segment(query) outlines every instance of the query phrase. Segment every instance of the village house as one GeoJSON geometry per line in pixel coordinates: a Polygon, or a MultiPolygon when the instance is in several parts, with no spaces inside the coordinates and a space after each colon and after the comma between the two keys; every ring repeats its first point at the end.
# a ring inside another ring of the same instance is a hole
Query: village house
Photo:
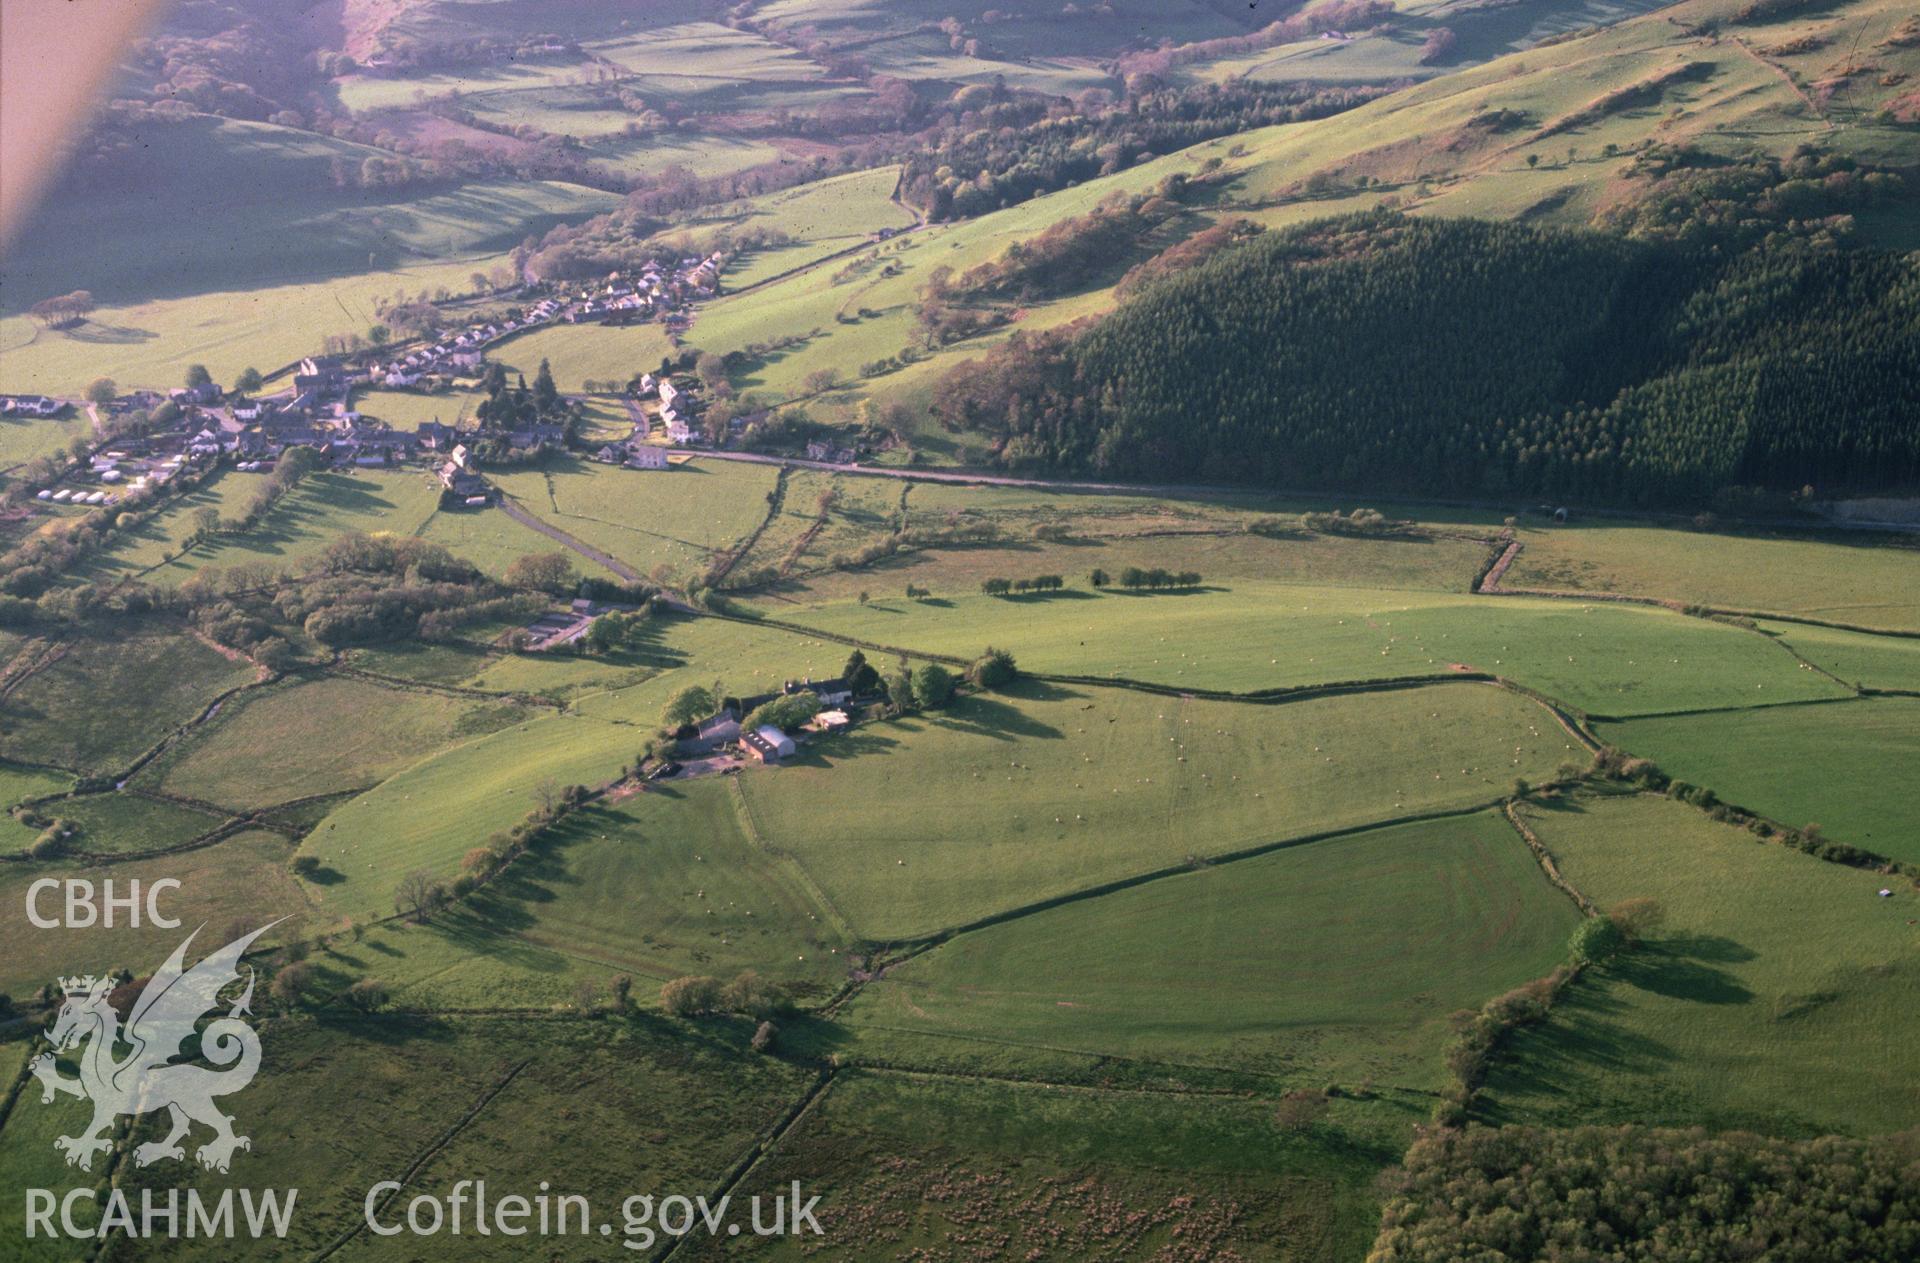
{"type": "Polygon", "coordinates": [[[67,405],[62,402],[43,395],[31,395],[29,396],[8,396],[0,397],[0,413],[47,417],[55,415],[67,405]]]}
{"type": "Polygon", "coordinates": [[[477,460],[465,444],[461,443],[454,446],[447,461],[439,467],[438,474],[445,493],[469,505],[487,503],[488,487],[479,473],[477,460]]]}
{"type": "Polygon", "coordinates": [[[219,403],[224,393],[220,385],[210,382],[195,387],[173,389],[169,396],[175,404],[181,407],[194,407],[209,406],[219,403]]]}

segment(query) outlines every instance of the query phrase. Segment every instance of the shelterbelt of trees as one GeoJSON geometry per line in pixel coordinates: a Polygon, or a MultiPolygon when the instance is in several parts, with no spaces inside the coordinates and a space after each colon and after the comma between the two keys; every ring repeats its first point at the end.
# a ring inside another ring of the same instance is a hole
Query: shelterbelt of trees
{"type": "Polygon", "coordinates": [[[1332,488],[1362,485],[1414,493],[1531,493],[1634,504],[1705,502],[1732,489],[1877,488],[1920,478],[1920,434],[1911,406],[1920,393],[1920,272],[1909,253],[1842,246],[1833,224],[1809,231],[1809,220],[1703,222],[1687,214],[1703,201],[1642,208],[1630,231],[1543,230],[1510,223],[1415,219],[1386,211],[1330,220],[1225,245],[1197,266],[1140,287],[1102,320],[1010,341],[951,372],[936,389],[935,408],[949,424],[987,432],[1003,465],[1156,480],[1183,479],[1332,488]]]}

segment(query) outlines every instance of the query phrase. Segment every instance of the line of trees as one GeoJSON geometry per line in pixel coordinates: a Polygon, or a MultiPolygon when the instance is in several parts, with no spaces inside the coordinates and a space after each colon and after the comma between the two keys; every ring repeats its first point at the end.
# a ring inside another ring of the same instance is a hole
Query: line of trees
{"type": "Polygon", "coordinates": [[[1132,565],[1121,570],[1118,579],[1119,586],[1129,590],[1158,590],[1189,589],[1197,587],[1202,583],[1202,576],[1197,572],[1188,571],[1174,572],[1161,568],[1143,569],[1132,565]]]}
{"type": "Polygon", "coordinates": [[[1002,577],[992,577],[981,582],[982,593],[992,596],[1058,591],[1065,586],[1065,578],[1055,573],[1024,578],[1012,579],[1002,577]]]}

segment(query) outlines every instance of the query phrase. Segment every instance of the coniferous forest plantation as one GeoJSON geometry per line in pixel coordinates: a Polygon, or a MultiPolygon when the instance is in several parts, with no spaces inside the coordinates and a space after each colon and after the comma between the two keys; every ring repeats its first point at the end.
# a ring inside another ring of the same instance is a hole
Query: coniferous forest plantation
{"type": "Polygon", "coordinates": [[[1900,0],[117,0],[112,5],[0,0],[0,1263],[821,1259],[905,1263],[1910,1263],[1920,1247],[1920,21],[1900,0]]]}

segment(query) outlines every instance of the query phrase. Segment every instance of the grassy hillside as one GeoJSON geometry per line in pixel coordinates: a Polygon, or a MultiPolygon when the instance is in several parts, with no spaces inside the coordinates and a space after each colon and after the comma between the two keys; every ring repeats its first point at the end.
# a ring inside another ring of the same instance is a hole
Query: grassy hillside
{"type": "Polygon", "coordinates": [[[1502,1053],[1489,1087],[1488,1117],[1501,1121],[1550,1121],[1562,1125],[1621,1121],[1758,1129],[1775,1134],[1878,1133],[1914,1125],[1920,1106],[1906,1087],[1919,1074],[1912,1026],[1916,988],[1913,891],[1876,899],[1882,877],[1826,864],[1711,821],[1693,809],[1659,798],[1625,798],[1530,812],[1530,821],[1573,884],[1604,907],[1629,898],[1655,898],[1668,919],[1646,950],[1582,978],[1545,1025],[1523,1030],[1502,1053]]]}
{"type": "Polygon", "coordinates": [[[358,178],[366,160],[390,158],[382,151],[283,127],[198,116],[149,128],[143,146],[126,154],[96,183],[63,186],[50,195],[5,259],[6,305],[15,312],[46,296],[84,288],[108,304],[255,288],[495,253],[569,218],[609,209],[616,199],[594,190],[554,183],[471,182],[421,185],[403,190],[336,186],[335,163],[358,178]]]}
{"type": "Polygon", "coordinates": [[[900,598],[781,612],[782,618],[842,634],[864,627],[886,642],[967,657],[989,643],[1007,647],[1027,669],[1049,673],[1102,676],[1238,692],[1358,680],[1437,675],[1468,668],[1508,677],[1593,714],[1624,715],[1714,706],[1746,706],[1845,696],[1844,687],[1800,667],[1791,656],[1753,633],[1671,612],[1609,603],[1507,600],[1494,604],[1468,596],[1237,581],[1205,584],[1195,592],[1136,593],[1088,588],[1077,584],[1061,593],[1002,598],[968,594],[917,602],[900,598]]]}
{"type": "Polygon", "coordinates": [[[1913,830],[1911,786],[1886,771],[1920,756],[1920,699],[1893,696],[1806,707],[1647,719],[1605,726],[1606,738],[1657,762],[1672,777],[1709,788],[1721,797],[1794,828],[1815,823],[1833,838],[1894,859],[1920,863],[1920,843],[1913,830]]]}
{"type": "Polygon", "coordinates": [[[758,835],[792,853],[843,917],[864,937],[883,940],[918,936],[1106,882],[1321,831],[1490,802],[1520,777],[1543,779],[1569,754],[1569,738],[1534,704],[1489,686],[1466,686],[1328,699],[1269,708],[1155,697],[1121,690],[1026,686],[1009,695],[966,698],[948,711],[855,734],[807,753],[776,772],[742,777],[741,785],[758,835]],[[929,802],[967,802],[962,814],[932,811],[929,802]]]}
{"type": "Polygon", "coordinates": [[[1261,1070],[1316,1087],[1324,1080],[1438,1087],[1447,1014],[1551,970],[1579,916],[1572,903],[1548,884],[1520,840],[1496,812],[1332,840],[1194,872],[962,936],[895,967],[862,993],[846,1018],[859,1035],[868,1025],[893,1035],[889,1050],[899,1057],[910,1032],[928,1065],[1014,1060],[1023,1046],[1261,1070]]]}

